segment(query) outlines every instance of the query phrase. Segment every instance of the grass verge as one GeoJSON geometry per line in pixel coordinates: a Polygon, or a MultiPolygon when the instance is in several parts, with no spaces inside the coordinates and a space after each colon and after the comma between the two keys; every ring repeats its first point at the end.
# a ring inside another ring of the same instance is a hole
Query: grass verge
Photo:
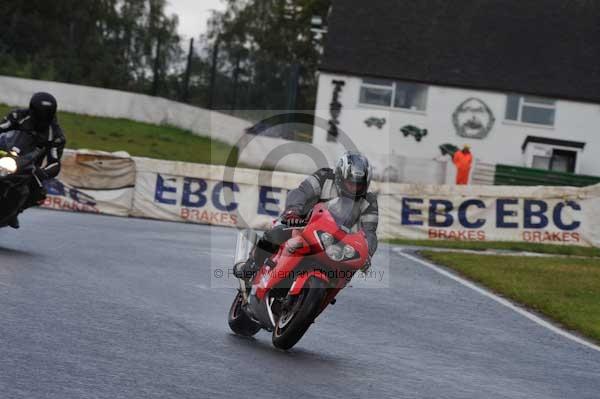
{"type": "MultiPolygon", "coordinates": [[[[67,137],[67,147],[71,149],[84,149],[108,151],[125,151],[134,156],[138,156],[169,160],[209,164],[225,164],[229,156],[233,151],[233,160],[237,163],[237,149],[224,143],[195,135],[191,132],[170,126],[162,126],[128,120],[89,116],[63,112],[59,112],[58,119],[67,137]]],[[[0,113],[2,117],[8,113],[11,108],[5,105],[0,105],[0,113]]]]}
{"type": "Polygon", "coordinates": [[[577,259],[571,258],[496,256],[440,252],[422,251],[422,255],[435,263],[447,266],[462,275],[500,294],[532,309],[554,320],[569,329],[574,330],[600,343],[600,259],[577,259]]]}
{"type": "Polygon", "coordinates": [[[488,249],[499,250],[506,250],[522,252],[530,252],[557,255],[582,256],[591,257],[600,257],[600,248],[565,245],[560,245],[520,242],[489,241],[491,242],[475,241],[425,240],[398,239],[392,239],[386,241],[392,244],[428,247],[470,250],[478,250],[483,251],[488,249]]]}

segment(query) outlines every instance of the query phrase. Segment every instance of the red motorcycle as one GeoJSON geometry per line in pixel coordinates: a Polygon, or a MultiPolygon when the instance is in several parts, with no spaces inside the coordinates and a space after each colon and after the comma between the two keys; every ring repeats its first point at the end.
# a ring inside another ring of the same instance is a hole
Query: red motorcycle
{"type": "MultiPolygon", "coordinates": [[[[304,227],[294,228],[290,239],[280,246],[279,250],[263,264],[253,278],[249,288],[244,281],[240,279],[240,289],[230,309],[228,320],[230,328],[237,334],[244,336],[254,336],[261,328],[272,332],[272,342],[275,347],[286,350],[292,348],[302,337],[314,321],[329,304],[335,303],[335,297],[348,283],[356,272],[364,266],[368,259],[368,247],[366,237],[356,222],[360,211],[351,200],[340,197],[328,202],[317,204],[313,209],[304,227]]],[[[244,247],[238,240],[238,250],[244,247]]],[[[244,257],[236,256],[240,260],[244,257]]]]}

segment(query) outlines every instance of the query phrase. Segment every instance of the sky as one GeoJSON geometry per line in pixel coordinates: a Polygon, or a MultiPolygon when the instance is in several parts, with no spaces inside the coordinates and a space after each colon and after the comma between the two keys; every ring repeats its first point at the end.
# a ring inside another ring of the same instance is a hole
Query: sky
{"type": "Polygon", "coordinates": [[[179,17],[179,32],[185,40],[192,37],[196,38],[206,30],[206,23],[210,15],[210,10],[222,10],[225,8],[224,3],[220,0],[168,0],[167,14],[177,14],[179,17]]]}

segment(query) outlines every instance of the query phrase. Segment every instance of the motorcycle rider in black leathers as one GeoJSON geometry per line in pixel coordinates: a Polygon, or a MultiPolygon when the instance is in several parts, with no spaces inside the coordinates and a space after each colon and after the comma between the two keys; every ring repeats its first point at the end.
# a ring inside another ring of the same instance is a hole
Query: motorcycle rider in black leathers
{"type": "Polygon", "coordinates": [[[327,168],[320,169],[303,181],[298,188],[289,192],[287,197],[285,210],[280,219],[282,223],[267,231],[258,242],[249,260],[235,268],[234,273],[237,277],[249,281],[268,257],[277,252],[281,244],[291,238],[292,231],[288,227],[302,225],[315,204],[342,196],[352,198],[352,211],[357,222],[366,234],[369,250],[369,260],[362,269],[365,273],[370,266],[370,260],[377,248],[378,207],[376,194],[368,192],[372,174],[368,159],[363,155],[357,152],[347,152],[338,161],[334,170],[327,168]]]}
{"type": "MultiPolygon", "coordinates": [[[[35,167],[33,173],[34,178],[29,187],[30,195],[22,210],[32,206],[45,199],[46,193],[43,185],[44,181],[55,177],[59,174],[61,166],[60,162],[66,142],[65,137],[56,117],[57,101],[51,94],[41,92],[33,95],[28,109],[18,109],[10,112],[0,123],[0,143],[3,133],[15,131],[19,134],[25,134],[30,135],[34,138],[36,149],[27,153],[21,154],[21,148],[6,148],[5,150],[16,151],[22,161],[35,160],[35,167]]],[[[20,228],[17,216],[9,223],[12,228],[20,228]]]]}

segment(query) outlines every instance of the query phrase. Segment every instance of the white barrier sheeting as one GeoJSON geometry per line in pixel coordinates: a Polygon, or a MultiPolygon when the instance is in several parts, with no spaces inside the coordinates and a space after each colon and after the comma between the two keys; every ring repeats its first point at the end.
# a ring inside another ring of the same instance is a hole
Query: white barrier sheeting
{"type": "Polygon", "coordinates": [[[114,190],[91,190],[77,189],[63,184],[56,179],[50,186],[47,186],[48,192],[48,196],[41,206],[48,209],[87,213],[94,213],[126,217],[130,214],[133,197],[133,188],[114,190]]]}
{"type": "Polygon", "coordinates": [[[541,243],[600,246],[600,232],[597,215],[600,211],[600,185],[583,188],[551,187],[471,186],[398,185],[381,185],[380,200],[384,205],[380,207],[382,224],[381,235],[387,237],[404,237],[417,239],[487,241],[520,241],[541,243]]]}
{"type": "MultiPolygon", "coordinates": [[[[583,188],[553,187],[453,186],[381,183],[373,182],[373,190],[379,194],[380,223],[379,234],[381,238],[405,237],[419,239],[444,239],[478,241],[519,241],[590,246],[600,246],[600,229],[597,215],[600,215],[600,185],[583,188]]],[[[283,208],[288,190],[298,187],[304,175],[278,172],[265,172],[249,169],[231,169],[221,166],[205,165],[140,158],[129,158],[135,164],[135,173],[128,174],[136,188],[112,188],[104,190],[76,187],[59,179],[49,185],[49,198],[44,205],[50,208],[159,219],[172,221],[266,229],[283,208]]],[[[97,180],[103,173],[89,152],[79,159],[87,166],[96,165],[91,175],[97,180]]],[[[129,159],[120,156],[107,163],[107,154],[97,155],[108,166],[103,170],[108,174],[116,172],[114,166],[129,159]]],[[[67,168],[74,162],[64,162],[67,168]]]]}
{"type": "Polygon", "coordinates": [[[132,212],[132,216],[184,222],[232,226],[247,226],[263,229],[268,228],[274,218],[282,211],[289,188],[297,187],[305,176],[282,173],[262,173],[256,170],[246,169],[231,169],[220,166],[192,164],[180,162],[160,161],[144,158],[135,158],[137,169],[136,188],[132,212]]]}
{"type": "Polygon", "coordinates": [[[98,151],[80,150],[76,151],[68,150],[63,154],[60,179],[65,183],[72,186],[84,189],[95,190],[111,190],[129,187],[133,188],[135,184],[136,165],[132,158],[125,152],[110,153],[98,151]]]}
{"type": "Polygon", "coordinates": [[[63,154],[61,173],[57,178],[44,183],[49,195],[41,206],[45,208],[90,213],[99,213],[120,216],[128,216],[131,211],[134,193],[135,179],[135,164],[132,158],[126,153],[110,153],[95,151],[67,151],[63,154]]]}
{"type": "MultiPolygon", "coordinates": [[[[600,186],[584,188],[476,186],[450,186],[407,184],[374,183],[372,188],[379,193],[380,219],[380,237],[405,237],[419,239],[442,239],[492,241],[520,241],[580,245],[600,245],[600,231],[594,217],[600,210],[600,186]]],[[[227,225],[248,225],[255,228],[265,228],[281,210],[288,190],[298,186],[304,176],[277,172],[262,174],[256,170],[236,169],[235,175],[227,175],[225,167],[168,162],[136,158],[138,173],[133,215],[178,221],[227,225]]]]}

